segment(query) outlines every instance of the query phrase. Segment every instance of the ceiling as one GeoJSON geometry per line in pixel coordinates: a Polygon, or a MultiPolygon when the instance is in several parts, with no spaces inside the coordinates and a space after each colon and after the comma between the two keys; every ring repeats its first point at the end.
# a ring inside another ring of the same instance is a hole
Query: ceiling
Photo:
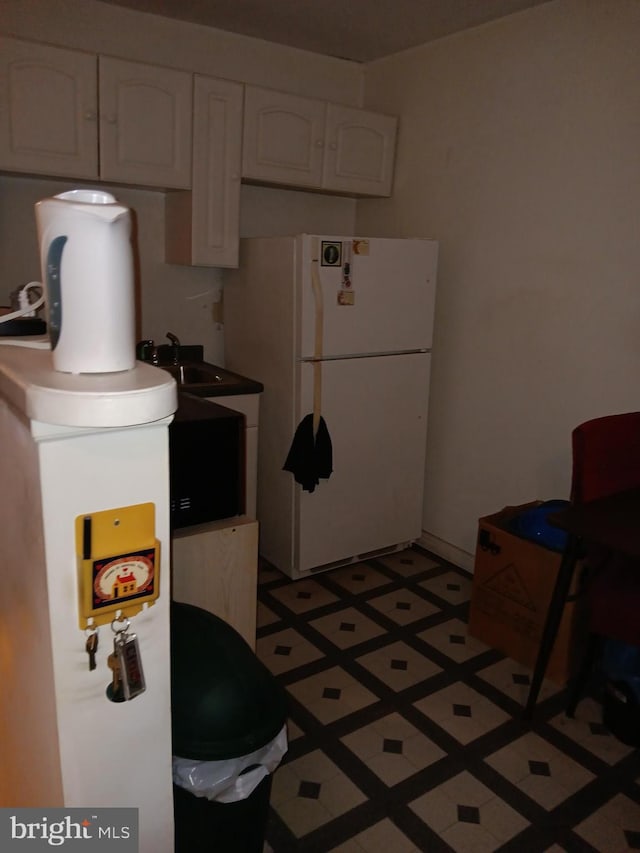
{"type": "Polygon", "coordinates": [[[415,46],[550,1],[546,0],[100,0],[110,4],[220,29],[318,53],[359,62],[372,61],[415,46]]]}

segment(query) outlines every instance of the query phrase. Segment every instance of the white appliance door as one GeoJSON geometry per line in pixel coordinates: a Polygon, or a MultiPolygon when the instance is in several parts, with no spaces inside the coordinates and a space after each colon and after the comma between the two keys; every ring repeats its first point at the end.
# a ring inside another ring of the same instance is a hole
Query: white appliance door
{"type": "Polygon", "coordinates": [[[323,316],[323,355],[327,357],[355,354],[369,354],[430,349],[432,341],[438,243],[430,240],[373,238],[364,239],[304,235],[298,238],[297,251],[300,323],[299,358],[313,357],[316,331],[316,301],[311,277],[312,247],[315,241],[319,252],[318,271],[321,285],[323,316]],[[344,263],[349,264],[349,287],[344,280],[344,263]]]}
{"type": "MultiPolygon", "coordinates": [[[[297,536],[295,549],[297,569],[302,572],[334,562],[418,538],[421,533],[430,367],[430,354],[407,354],[328,361],[322,364],[322,413],[333,442],[333,473],[329,479],[321,481],[313,493],[306,492],[296,485],[297,536]]],[[[308,363],[300,363],[301,417],[313,410],[313,366],[308,363]]]]}

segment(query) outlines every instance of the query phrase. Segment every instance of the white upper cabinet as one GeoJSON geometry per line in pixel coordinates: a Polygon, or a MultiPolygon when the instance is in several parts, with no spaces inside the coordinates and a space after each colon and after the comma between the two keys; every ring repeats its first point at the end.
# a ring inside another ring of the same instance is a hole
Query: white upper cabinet
{"type": "Polygon", "coordinates": [[[245,92],[242,177],[278,184],[287,184],[303,187],[317,187],[321,186],[324,150],[325,106],[324,102],[293,95],[247,86],[245,92]]]}
{"type": "Polygon", "coordinates": [[[189,187],[191,178],[191,135],[192,77],[190,73],[93,55],[85,53],[0,37],[0,168],[13,171],[79,178],[89,178],[155,187],[189,187]]]}
{"type": "Polygon", "coordinates": [[[307,98],[248,86],[245,95],[243,150],[243,177],[251,181],[300,187],[354,195],[387,196],[391,191],[397,122],[396,118],[307,98]]]}
{"type": "Polygon", "coordinates": [[[326,141],[324,156],[323,189],[360,195],[390,196],[393,176],[397,117],[380,114],[333,104],[327,104],[326,141]]]}
{"type": "Polygon", "coordinates": [[[0,169],[81,178],[98,178],[97,83],[97,58],[93,55],[0,37],[0,169]]]}
{"type": "Polygon", "coordinates": [[[241,149],[243,88],[241,84],[196,75],[194,87],[193,172],[191,191],[168,192],[165,203],[166,221],[165,251],[167,263],[205,266],[238,267],[241,149]]]}
{"type": "Polygon", "coordinates": [[[192,77],[190,73],[107,57],[99,57],[100,122],[100,177],[106,180],[162,187],[190,187],[191,180],[192,77]]]}
{"type": "Polygon", "coordinates": [[[0,171],[167,190],[165,259],[169,263],[233,268],[238,265],[241,181],[356,197],[391,195],[397,127],[397,118],[315,99],[208,77],[185,71],[0,36],[0,171]]]}

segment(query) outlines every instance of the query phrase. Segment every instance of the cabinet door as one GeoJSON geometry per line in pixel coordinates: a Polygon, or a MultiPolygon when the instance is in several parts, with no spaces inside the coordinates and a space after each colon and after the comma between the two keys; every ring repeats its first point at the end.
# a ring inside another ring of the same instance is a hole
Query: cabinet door
{"type": "Polygon", "coordinates": [[[240,185],[243,87],[239,84],[196,75],[194,93],[193,166],[192,191],[170,192],[166,198],[166,262],[205,266],[233,267],[238,265],[240,185]]]}
{"type": "Polygon", "coordinates": [[[327,110],[326,141],[323,178],[323,189],[360,195],[389,196],[391,192],[397,123],[397,118],[333,104],[329,104],[327,110]]]}
{"type": "Polygon", "coordinates": [[[253,87],[247,87],[245,93],[244,133],[243,140],[243,178],[277,184],[321,188],[321,182],[324,141],[325,104],[321,101],[253,87]]]}
{"type": "Polygon", "coordinates": [[[0,37],[0,169],[81,178],[97,178],[97,64],[95,56],[77,51],[67,50],[0,37]]]}
{"type": "Polygon", "coordinates": [[[189,187],[191,180],[192,75],[185,72],[100,56],[100,175],[102,179],[158,187],[189,187]]]}
{"type": "Polygon", "coordinates": [[[197,606],[213,613],[233,627],[255,651],[256,637],[257,577],[258,555],[258,522],[244,516],[178,530],[172,536],[172,600],[197,606]]]}

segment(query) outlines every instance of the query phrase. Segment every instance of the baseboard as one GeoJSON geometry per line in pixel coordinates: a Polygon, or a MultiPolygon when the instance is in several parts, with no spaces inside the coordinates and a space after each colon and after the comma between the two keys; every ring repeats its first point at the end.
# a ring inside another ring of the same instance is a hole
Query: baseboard
{"type": "Polygon", "coordinates": [[[421,536],[416,543],[427,550],[455,565],[473,574],[474,566],[474,555],[467,552],[423,530],[421,536]]]}

